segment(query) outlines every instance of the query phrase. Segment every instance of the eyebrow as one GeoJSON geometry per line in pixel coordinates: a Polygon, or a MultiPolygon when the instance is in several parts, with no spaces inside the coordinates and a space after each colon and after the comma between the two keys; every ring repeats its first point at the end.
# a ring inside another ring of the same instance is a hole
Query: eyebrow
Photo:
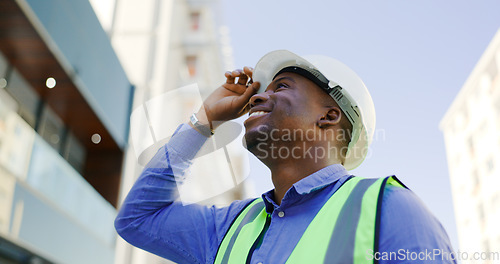
{"type": "Polygon", "coordinates": [[[294,83],[296,83],[293,78],[288,76],[283,76],[285,77],[281,77],[277,79],[272,81],[274,83],[278,82],[285,79],[292,81],[294,83]]]}

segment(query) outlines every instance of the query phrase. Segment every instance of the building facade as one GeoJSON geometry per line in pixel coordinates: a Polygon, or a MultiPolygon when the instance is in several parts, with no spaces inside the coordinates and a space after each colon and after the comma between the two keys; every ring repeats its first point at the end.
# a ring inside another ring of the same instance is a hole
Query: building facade
{"type": "MultiPolygon", "coordinates": [[[[198,111],[204,97],[217,88],[225,81],[224,73],[228,70],[233,70],[231,49],[228,29],[220,21],[221,13],[219,0],[177,0],[173,1],[151,0],[117,0],[112,25],[109,31],[113,45],[136,89],[131,119],[130,148],[126,155],[125,170],[120,199],[124,198],[146,164],[159,147],[166,143],[171,135],[180,124],[188,121],[191,114],[198,111]]],[[[182,202],[226,205],[236,199],[243,199],[250,193],[244,180],[248,175],[248,163],[247,152],[242,149],[243,127],[239,121],[225,123],[207,143],[216,146],[214,150],[196,159],[186,182],[178,187],[182,202]]],[[[119,238],[116,256],[116,264],[133,263],[171,263],[133,247],[119,238]]]]}
{"type": "Polygon", "coordinates": [[[495,36],[480,59],[442,120],[440,126],[444,136],[457,225],[460,247],[461,251],[476,252],[486,252],[497,251],[500,247],[500,230],[497,226],[500,221],[500,191],[498,187],[500,183],[500,41],[500,30],[495,36]]]}
{"type": "Polygon", "coordinates": [[[88,0],[59,1],[55,0],[0,0],[0,263],[113,263],[115,258],[116,236],[113,224],[116,213],[124,152],[127,145],[133,88],[118,59],[88,0]]]}

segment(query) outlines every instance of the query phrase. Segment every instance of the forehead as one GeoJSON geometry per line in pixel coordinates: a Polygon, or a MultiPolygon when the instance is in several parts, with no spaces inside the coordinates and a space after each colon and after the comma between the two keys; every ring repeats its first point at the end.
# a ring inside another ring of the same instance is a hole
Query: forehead
{"type": "Polygon", "coordinates": [[[288,80],[297,85],[299,89],[300,87],[304,89],[300,89],[309,92],[316,91],[320,91],[324,94],[326,95],[326,93],[316,84],[312,81],[306,77],[297,73],[291,72],[284,72],[275,76],[275,77],[271,83],[270,86],[274,85],[280,81],[284,80],[288,80]]]}
{"type": "Polygon", "coordinates": [[[293,88],[299,92],[303,99],[310,99],[322,105],[334,105],[336,104],[333,98],[324,90],[314,82],[306,77],[300,74],[292,72],[284,72],[275,76],[275,77],[267,89],[272,89],[278,83],[283,80],[287,80],[292,83],[293,88]]]}

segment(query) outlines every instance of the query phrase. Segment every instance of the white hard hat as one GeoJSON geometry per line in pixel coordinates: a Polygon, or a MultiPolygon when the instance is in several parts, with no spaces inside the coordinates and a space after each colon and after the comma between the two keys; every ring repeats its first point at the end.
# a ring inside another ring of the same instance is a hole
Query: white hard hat
{"type": "Polygon", "coordinates": [[[356,168],[362,163],[366,156],[373,137],[376,122],[374,105],[370,94],[360,77],[353,71],[342,63],[330,57],[314,55],[301,57],[287,50],[277,50],[264,55],[258,62],[254,70],[252,81],[260,81],[260,86],[259,93],[264,92],[267,87],[280,72],[287,71],[296,72],[310,79],[327,92],[337,103],[352,124],[353,128],[351,139],[348,149],[344,166],[349,170],[356,168]]]}

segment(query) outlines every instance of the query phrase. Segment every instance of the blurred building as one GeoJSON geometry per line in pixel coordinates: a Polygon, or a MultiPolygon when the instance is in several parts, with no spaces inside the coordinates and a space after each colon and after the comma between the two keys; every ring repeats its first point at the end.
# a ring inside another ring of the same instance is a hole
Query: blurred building
{"type": "MultiPolygon", "coordinates": [[[[121,200],[125,197],[147,162],[160,146],[164,144],[179,125],[189,120],[190,115],[199,109],[203,98],[225,81],[224,73],[228,70],[233,70],[231,49],[228,29],[219,21],[222,16],[219,1],[209,0],[176,0],[172,1],[154,0],[117,0],[112,25],[109,30],[113,45],[129,76],[136,88],[131,121],[130,150],[126,153],[125,170],[121,194],[121,200]]],[[[219,129],[215,137],[209,140],[210,144],[217,145],[217,150],[196,159],[191,169],[190,181],[180,188],[181,200],[209,204],[225,205],[236,199],[243,199],[248,193],[243,181],[248,174],[248,165],[247,152],[243,150],[241,140],[243,132],[242,126],[236,122],[229,122],[219,129]]],[[[129,245],[125,241],[120,241],[117,247],[116,263],[171,263],[129,245]]]]}
{"type": "Polygon", "coordinates": [[[116,234],[113,226],[120,187],[122,161],[127,142],[133,89],[117,57],[88,0],[61,1],[57,0],[0,0],[0,263],[79,263],[84,264],[113,263],[115,256],[116,234]]]}
{"type": "Polygon", "coordinates": [[[500,247],[500,229],[498,225],[500,219],[500,162],[500,30],[489,45],[445,115],[441,122],[440,127],[444,134],[457,225],[461,250],[472,252],[497,251],[500,247]]]}

